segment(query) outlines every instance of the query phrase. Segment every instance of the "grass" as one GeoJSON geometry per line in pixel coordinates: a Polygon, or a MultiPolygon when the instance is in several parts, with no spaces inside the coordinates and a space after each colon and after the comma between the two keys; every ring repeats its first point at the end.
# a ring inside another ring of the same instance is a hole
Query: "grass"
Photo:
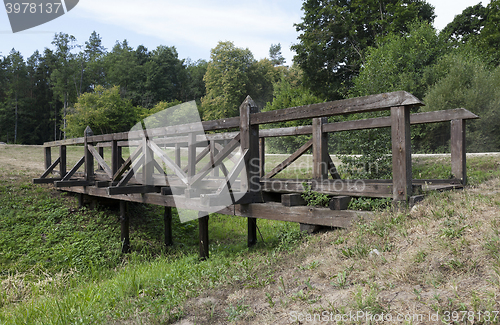
{"type": "MultiPolygon", "coordinates": [[[[407,313],[410,304],[415,312],[428,313],[465,310],[489,315],[492,320],[474,323],[495,324],[494,312],[500,309],[497,293],[500,287],[500,184],[497,157],[468,158],[469,181],[474,185],[466,190],[430,194],[425,201],[410,211],[391,211],[382,207],[373,220],[361,220],[348,230],[337,230],[309,236],[299,232],[298,225],[293,223],[258,220],[259,238],[257,247],[246,248],[246,218],[210,214],[210,259],[203,261],[198,260],[197,222],[180,223],[174,212],[174,246],[168,249],[163,246],[162,209],[154,206],[130,204],[132,254],[122,255],[120,251],[118,210],[102,206],[94,210],[77,208],[75,197],[56,191],[50,187],[32,185],[30,179],[38,174],[8,162],[0,167],[0,316],[0,324],[170,324],[182,318],[197,324],[242,323],[276,323],[292,311],[307,313],[344,313],[362,311],[369,313],[407,313]]],[[[437,166],[445,162],[419,158],[413,168],[425,178],[443,177],[448,171],[437,166]]],[[[10,160],[28,154],[31,149],[22,147],[23,155],[8,146],[10,160]]],[[[76,150],[70,154],[76,159],[80,153],[76,150]]],[[[375,202],[358,203],[373,206],[375,202]]]]}

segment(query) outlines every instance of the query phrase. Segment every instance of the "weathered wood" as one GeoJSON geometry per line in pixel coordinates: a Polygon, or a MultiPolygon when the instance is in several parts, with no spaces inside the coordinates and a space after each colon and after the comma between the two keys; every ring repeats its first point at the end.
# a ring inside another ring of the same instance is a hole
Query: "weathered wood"
{"type": "Polygon", "coordinates": [[[273,111],[256,113],[251,118],[251,125],[281,122],[303,119],[323,117],[346,114],[366,112],[382,110],[397,106],[423,106],[422,102],[412,95],[404,91],[396,91],[398,92],[387,93],[367,96],[336,101],[309,105],[278,110],[273,111]]]}
{"type": "Polygon", "coordinates": [[[164,210],[164,236],[165,246],[171,246],[173,245],[172,226],[172,208],[170,207],[165,207],[164,210]]]}
{"type": "Polygon", "coordinates": [[[335,196],[333,197],[332,197],[329,203],[329,208],[332,210],[347,210],[350,202],[352,198],[351,196],[335,196]]]}
{"type": "MultiPolygon", "coordinates": [[[[227,160],[228,159],[235,163],[238,159],[234,153],[232,152],[227,156],[227,160]]],[[[215,147],[218,151],[219,152],[223,150],[224,148],[225,147],[218,143],[215,143],[215,147]]]]}
{"type": "Polygon", "coordinates": [[[182,168],[181,163],[181,147],[179,143],[176,143],[175,146],[175,164],[181,168],[182,168]]]}
{"type": "Polygon", "coordinates": [[[51,158],[51,148],[49,147],[45,147],[44,150],[44,162],[45,170],[50,169],[48,168],[52,165],[51,158]]]}
{"type": "MultiPolygon", "coordinates": [[[[197,155],[195,160],[194,161],[194,166],[200,162],[206,155],[210,153],[210,146],[207,146],[201,153],[197,155]]],[[[188,172],[188,169],[189,165],[182,170],[186,173],[188,172]]]]}
{"type": "Polygon", "coordinates": [[[341,178],[334,163],[329,154],[327,154],[326,159],[327,159],[327,163],[328,171],[331,175],[333,179],[341,179],[341,178]]]}
{"type": "Polygon", "coordinates": [[[259,156],[260,160],[259,163],[260,177],[264,177],[265,173],[265,138],[261,137],[259,139],[259,156]]]}
{"type": "Polygon", "coordinates": [[[59,148],[60,166],[60,175],[62,179],[66,174],[67,170],[67,156],[66,151],[67,153],[66,147],[65,145],[61,145],[59,148]]]}
{"type": "Polygon", "coordinates": [[[80,159],[74,166],[62,179],[62,181],[65,181],[70,179],[83,164],[85,161],[85,156],[81,158],[80,159]]]}
{"type": "Polygon", "coordinates": [[[81,180],[68,180],[66,181],[55,181],[54,184],[55,187],[65,187],[84,186],[90,186],[94,185],[95,182],[93,181],[81,180]]]}
{"type": "Polygon", "coordinates": [[[346,228],[350,226],[352,222],[361,218],[368,219],[373,216],[373,212],[361,211],[339,210],[331,210],[327,208],[318,208],[306,206],[290,207],[285,207],[280,203],[271,202],[262,204],[250,204],[245,207],[241,205],[236,205],[234,214],[245,217],[252,216],[257,216],[260,218],[265,219],[287,221],[302,223],[346,228]]]}
{"type": "Polygon", "coordinates": [[[295,161],[313,146],[313,139],[311,139],[303,145],[295,152],[287,158],[281,163],[263,177],[264,179],[268,179],[273,177],[293,163],[295,161]]]}
{"type": "Polygon", "coordinates": [[[56,181],[60,181],[62,179],[60,178],[35,178],[33,179],[32,180],[33,184],[48,184],[52,183],[56,181]]]}
{"type": "Polygon", "coordinates": [[[93,143],[88,139],[94,134],[88,125],[86,129],[85,128],[84,144],[85,166],[84,164],[85,170],[85,176],[86,180],[90,182],[94,180],[94,160],[93,155],[92,155],[88,145],[93,143]]]}
{"type": "Polygon", "coordinates": [[[228,175],[225,175],[225,182],[220,186],[216,192],[216,195],[220,195],[223,194],[223,195],[231,190],[231,185],[235,181],[237,177],[245,167],[245,162],[249,153],[249,149],[246,149],[242,154],[239,161],[236,164],[228,175]]]}
{"type": "Polygon", "coordinates": [[[411,158],[410,116],[410,108],[407,106],[391,107],[391,129],[393,165],[393,200],[407,202],[412,193],[412,181],[411,158]]]}
{"type": "Polygon", "coordinates": [[[45,171],[41,176],[42,179],[48,176],[60,162],[60,157],[58,157],[52,164],[48,166],[48,167],[45,171]]]}
{"type": "Polygon", "coordinates": [[[209,258],[209,240],[208,225],[209,217],[207,213],[202,211],[201,210],[198,214],[199,234],[199,247],[200,259],[204,260],[208,258],[209,258]]]}
{"type": "Polygon", "coordinates": [[[282,205],[288,207],[299,206],[303,206],[307,205],[307,203],[303,198],[301,194],[297,193],[293,193],[291,194],[285,194],[281,195],[281,201],[282,205]]]}
{"type": "Polygon", "coordinates": [[[218,153],[215,157],[213,162],[210,162],[201,169],[199,173],[192,177],[190,181],[191,186],[197,186],[201,181],[210,171],[214,166],[221,164],[224,159],[239,145],[240,137],[239,133],[230,143],[225,146],[223,150],[218,153]]]}
{"type": "Polygon", "coordinates": [[[113,174],[111,169],[107,164],[99,153],[95,149],[91,144],[87,144],[87,147],[89,151],[92,155],[97,161],[100,166],[101,166],[103,170],[109,177],[111,179],[113,178],[113,174]]]}
{"type": "Polygon", "coordinates": [[[144,155],[141,155],[139,159],[137,159],[131,167],[125,174],[122,178],[117,185],[118,186],[125,186],[134,175],[135,171],[138,170],[139,166],[143,165],[144,163],[144,155]]]}
{"type": "Polygon", "coordinates": [[[451,120],[451,136],[450,143],[451,155],[452,175],[461,181],[462,184],[465,185],[467,180],[466,169],[466,120],[451,120]]]}
{"type": "Polygon", "coordinates": [[[328,134],[323,132],[323,125],[327,122],[327,118],[313,118],[313,133],[312,137],[313,143],[313,178],[318,180],[327,179],[328,177],[328,134]]]}
{"type": "MultiPolygon", "coordinates": [[[[142,147],[142,143],[141,145],[137,147],[135,151],[122,163],[120,168],[114,173],[113,177],[113,181],[119,180],[122,176],[127,170],[130,167],[134,160],[136,160],[143,152],[142,147]]],[[[118,155],[121,157],[121,154],[118,155]]]]}
{"type": "MultiPolygon", "coordinates": [[[[98,148],[98,153],[101,158],[102,156],[103,162],[104,160],[104,148],[101,146],[96,146],[98,145],[94,146],[98,148]]],[[[103,170],[103,168],[99,163],[98,166],[98,170],[103,170]]]]}
{"type": "Polygon", "coordinates": [[[153,142],[149,140],[147,145],[148,145],[157,156],[164,162],[167,167],[168,168],[172,170],[183,183],[187,184],[188,182],[187,177],[189,176],[182,170],[181,170],[179,166],[166,155],[167,154],[153,142]]]}
{"type": "Polygon", "coordinates": [[[111,166],[113,176],[115,175],[118,170],[120,165],[119,162],[118,145],[118,141],[114,140],[111,143],[111,150],[112,164],[112,168],[111,166]]]}
{"type": "Polygon", "coordinates": [[[138,193],[160,193],[161,191],[161,187],[150,185],[129,185],[127,186],[120,186],[108,187],[107,190],[109,195],[127,194],[138,193]]]}
{"type": "Polygon", "coordinates": [[[130,245],[129,224],[129,216],[127,212],[126,206],[126,202],[121,200],[120,203],[120,210],[121,232],[121,237],[120,235],[122,246],[122,253],[129,253],[130,251],[130,245]]]}
{"type": "Polygon", "coordinates": [[[188,137],[188,162],[186,167],[187,171],[187,175],[192,178],[196,173],[196,142],[197,144],[196,138],[196,134],[194,133],[190,133],[188,137]]]}
{"type": "Polygon", "coordinates": [[[250,247],[254,246],[257,242],[257,220],[258,219],[249,217],[248,219],[247,217],[247,246],[250,247]]]}

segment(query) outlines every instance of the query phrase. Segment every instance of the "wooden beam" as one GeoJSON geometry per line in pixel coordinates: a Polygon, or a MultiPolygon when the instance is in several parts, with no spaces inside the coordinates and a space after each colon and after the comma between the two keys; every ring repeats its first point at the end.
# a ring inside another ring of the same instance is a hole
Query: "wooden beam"
{"type": "Polygon", "coordinates": [[[153,142],[152,141],[148,141],[148,145],[153,151],[156,155],[160,157],[160,159],[164,162],[166,166],[174,172],[184,184],[187,184],[188,180],[187,181],[187,176],[183,170],[181,170],[179,166],[166,155],[166,153],[153,142]]]}
{"type": "Polygon", "coordinates": [[[347,210],[350,202],[352,198],[351,196],[335,196],[333,197],[332,197],[329,203],[329,208],[332,210],[347,210]]]}
{"type": "Polygon", "coordinates": [[[194,187],[207,175],[214,166],[221,164],[224,159],[239,145],[240,137],[239,133],[229,144],[225,146],[223,150],[218,153],[215,157],[213,162],[210,162],[201,169],[201,171],[190,179],[190,185],[194,187]]]}
{"type": "Polygon", "coordinates": [[[281,163],[277,166],[271,171],[262,178],[267,179],[268,179],[273,177],[280,172],[286,168],[290,165],[306,152],[306,151],[310,149],[313,144],[313,139],[311,139],[303,145],[295,152],[287,158],[281,163]]]}
{"type": "Polygon", "coordinates": [[[125,186],[128,182],[133,176],[135,172],[135,170],[139,168],[139,166],[144,164],[144,155],[141,155],[139,159],[137,159],[131,167],[125,174],[122,179],[121,179],[117,185],[118,186],[125,186]]]}
{"type": "Polygon", "coordinates": [[[33,184],[48,184],[52,183],[56,181],[60,181],[62,179],[60,178],[35,178],[33,179],[32,180],[33,184]]]}
{"type": "Polygon", "coordinates": [[[60,162],[60,157],[58,157],[45,171],[41,176],[40,178],[44,178],[48,176],[60,162]]]}
{"type": "Polygon", "coordinates": [[[63,177],[66,175],[67,169],[67,164],[66,145],[61,145],[59,148],[60,166],[60,176],[63,177]]]}
{"type": "Polygon", "coordinates": [[[96,159],[98,163],[102,168],[107,175],[108,175],[110,179],[113,179],[113,173],[111,169],[107,164],[102,157],[97,151],[92,144],[88,144],[87,147],[90,152],[95,159],[96,159]]]}
{"type": "Polygon", "coordinates": [[[259,140],[259,157],[260,159],[259,164],[260,176],[261,178],[264,177],[265,173],[265,139],[264,137],[260,137],[259,140]]]}
{"type": "Polygon", "coordinates": [[[81,180],[68,180],[66,181],[55,181],[54,184],[55,187],[66,187],[85,186],[90,186],[94,185],[95,182],[93,181],[81,180]]]}
{"type": "MultiPolygon", "coordinates": [[[[195,161],[194,165],[195,165],[201,161],[210,151],[210,146],[207,146],[201,153],[197,155],[195,161]]],[[[189,165],[183,169],[184,173],[187,173],[189,165]]]]}
{"type": "Polygon", "coordinates": [[[74,166],[62,179],[62,181],[65,181],[70,179],[75,173],[83,164],[85,160],[85,156],[81,158],[80,159],[74,166]]]}
{"type": "Polygon", "coordinates": [[[407,202],[410,196],[412,196],[412,181],[411,158],[411,147],[410,124],[410,108],[407,106],[391,107],[391,128],[393,171],[393,200],[407,202]]]}
{"type": "Polygon", "coordinates": [[[307,203],[303,198],[301,194],[297,193],[293,193],[289,194],[285,194],[281,195],[281,204],[286,207],[300,206],[304,206],[308,204],[307,203]]]}
{"type": "Polygon", "coordinates": [[[465,185],[467,180],[466,165],[466,120],[451,120],[451,136],[450,143],[451,155],[452,175],[461,181],[462,184],[465,185]]]}
{"type": "Polygon", "coordinates": [[[260,124],[273,123],[312,118],[323,117],[346,114],[368,112],[382,110],[397,106],[423,106],[422,102],[408,92],[402,91],[387,93],[323,103],[309,105],[284,109],[257,113],[252,116],[251,121],[251,125],[260,124]]]}
{"type": "Polygon", "coordinates": [[[341,179],[341,178],[334,163],[329,154],[327,154],[326,159],[327,159],[328,171],[331,175],[333,179],[341,179]]]}
{"type": "Polygon", "coordinates": [[[237,177],[245,167],[245,161],[247,157],[249,151],[247,148],[242,154],[239,160],[228,175],[225,175],[225,181],[218,189],[215,194],[220,195],[230,191],[231,189],[231,184],[233,184],[237,177]]]}
{"type": "Polygon", "coordinates": [[[119,180],[129,167],[130,167],[134,160],[136,160],[141,154],[142,156],[142,144],[141,143],[136,149],[127,159],[124,163],[122,163],[120,168],[115,172],[112,179],[115,181],[119,180]]]}

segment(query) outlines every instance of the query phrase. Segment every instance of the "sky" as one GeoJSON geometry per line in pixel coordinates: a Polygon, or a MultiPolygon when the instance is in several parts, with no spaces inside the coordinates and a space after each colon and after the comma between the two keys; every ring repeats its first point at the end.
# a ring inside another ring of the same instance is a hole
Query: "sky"
{"type": "MultiPolygon", "coordinates": [[[[287,65],[292,63],[293,53],[289,47],[296,43],[298,34],[293,24],[301,22],[302,12],[302,0],[256,0],[252,1],[232,0],[189,0],[185,1],[161,0],[80,0],[76,7],[59,18],[25,31],[12,33],[6,10],[0,9],[0,55],[7,56],[13,48],[21,53],[26,59],[37,50],[41,52],[47,47],[53,49],[52,42],[55,34],[61,32],[75,36],[78,44],[83,45],[95,30],[101,37],[105,47],[110,51],[117,41],[127,40],[129,45],[135,48],[142,44],[151,51],[160,45],[175,46],[180,59],[190,59],[194,61],[199,59],[210,60],[210,50],[216,46],[219,41],[232,41],[238,47],[250,49],[257,60],[267,57],[270,45],[280,43],[287,65]]],[[[481,2],[476,0],[426,0],[434,6],[437,17],[434,24],[437,29],[442,29],[467,7],[481,2]]],[[[490,1],[481,1],[485,7],[490,1]]]]}

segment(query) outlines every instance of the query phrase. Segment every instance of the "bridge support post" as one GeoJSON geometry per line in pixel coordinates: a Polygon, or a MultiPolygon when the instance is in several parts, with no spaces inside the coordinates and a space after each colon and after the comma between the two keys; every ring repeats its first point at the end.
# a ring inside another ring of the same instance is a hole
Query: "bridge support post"
{"type": "Polygon", "coordinates": [[[391,107],[391,132],[392,144],[393,166],[393,199],[395,204],[402,203],[406,204],[409,198],[412,194],[412,177],[411,154],[410,120],[410,106],[400,106],[398,107],[391,107]]]}
{"type": "Polygon", "coordinates": [[[60,165],[60,176],[62,180],[66,174],[67,170],[67,166],[66,145],[62,145],[59,147],[60,165]]]}
{"type": "MultiPolygon", "coordinates": [[[[257,106],[250,96],[247,97],[240,107],[240,135],[241,151],[248,149],[247,159],[245,161],[245,165],[246,177],[242,177],[241,182],[241,192],[248,192],[256,195],[261,191],[260,180],[260,168],[259,145],[259,124],[251,125],[250,121],[252,113],[257,113],[258,110],[257,106]]],[[[248,246],[250,247],[256,244],[257,240],[256,230],[257,224],[256,218],[248,218],[247,224],[248,230],[248,246]]]]}
{"type": "Polygon", "coordinates": [[[199,250],[200,258],[201,260],[205,260],[210,257],[209,256],[209,238],[208,227],[209,215],[205,212],[201,211],[198,213],[199,233],[199,250]]]}
{"type": "Polygon", "coordinates": [[[129,225],[129,217],[126,210],[126,201],[120,200],[120,210],[121,232],[122,253],[129,253],[130,251],[129,225]]]}
{"type": "Polygon", "coordinates": [[[173,245],[172,226],[172,208],[170,207],[165,207],[164,210],[164,233],[165,245],[167,246],[171,246],[173,245]]]}

